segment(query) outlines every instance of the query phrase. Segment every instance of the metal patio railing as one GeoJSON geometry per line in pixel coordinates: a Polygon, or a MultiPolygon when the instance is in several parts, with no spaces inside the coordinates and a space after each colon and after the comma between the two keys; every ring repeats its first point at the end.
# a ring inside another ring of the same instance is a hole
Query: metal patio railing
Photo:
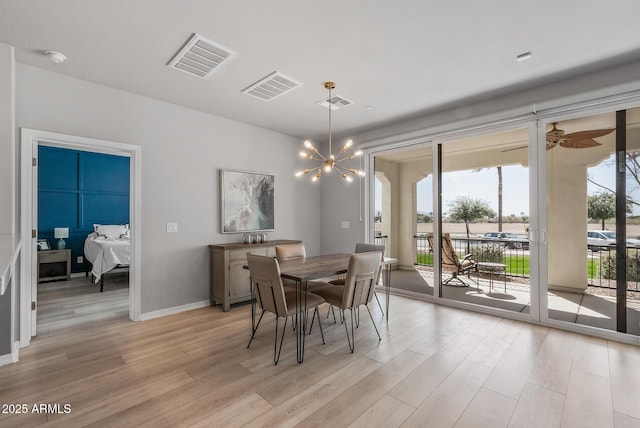
{"type": "MultiPolygon", "coordinates": [[[[519,241],[475,238],[457,237],[452,237],[452,244],[457,255],[461,258],[465,255],[470,253],[476,262],[495,262],[505,264],[507,276],[529,278],[529,248],[528,241],[519,241]]],[[[608,247],[589,248],[586,253],[588,260],[588,286],[612,289],[616,289],[616,254],[615,249],[608,247]]],[[[629,248],[627,250],[627,291],[640,292],[640,248],[629,248]]],[[[426,235],[414,235],[416,254],[416,265],[433,267],[433,251],[429,244],[426,235]]]]}
{"type": "MultiPolygon", "coordinates": [[[[508,276],[529,277],[529,243],[525,240],[505,240],[476,238],[456,237],[452,236],[452,244],[457,255],[462,258],[467,254],[472,254],[472,258],[477,262],[491,262],[502,263],[506,265],[506,272],[508,276]]],[[[422,234],[414,236],[416,252],[416,265],[433,266],[433,250],[430,246],[426,234],[422,234]]]]}

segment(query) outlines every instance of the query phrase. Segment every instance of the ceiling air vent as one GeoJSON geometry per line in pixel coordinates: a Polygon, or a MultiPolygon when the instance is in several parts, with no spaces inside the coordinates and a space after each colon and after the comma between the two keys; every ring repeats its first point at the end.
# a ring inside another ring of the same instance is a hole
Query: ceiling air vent
{"type": "Polygon", "coordinates": [[[330,98],[326,98],[321,100],[316,103],[320,105],[329,108],[329,105],[332,110],[337,110],[341,108],[346,107],[354,103],[340,96],[335,95],[330,98]]]}
{"type": "Polygon", "coordinates": [[[241,91],[244,93],[256,97],[264,101],[269,101],[279,96],[296,88],[302,84],[292,79],[281,74],[276,71],[241,91]]]}
{"type": "Polygon", "coordinates": [[[227,62],[234,53],[227,49],[197,34],[193,34],[191,38],[185,45],[172,59],[168,64],[169,67],[179,70],[204,79],[208,79],[223,63],[227,62]]]}

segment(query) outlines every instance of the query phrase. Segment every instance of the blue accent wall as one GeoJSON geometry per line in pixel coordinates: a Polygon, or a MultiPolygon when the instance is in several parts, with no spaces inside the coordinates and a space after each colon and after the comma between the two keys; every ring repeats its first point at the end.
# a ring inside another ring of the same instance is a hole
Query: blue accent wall
{"type": "Polygon", "coordinates": [[[71,250],[72,272],[85,272],[87,264],[76,264],[77,256],[84,256],[84,241],[87,235],[93,231],[93,224],[129,224],[130,157],[127,157],[42,146],[38,147],[38,239],[48,239],[51,249],[57,249],[57,241],[54,237],[54,227],[69,227],[69,237],[66,241],[66,248],[71,250]]]}

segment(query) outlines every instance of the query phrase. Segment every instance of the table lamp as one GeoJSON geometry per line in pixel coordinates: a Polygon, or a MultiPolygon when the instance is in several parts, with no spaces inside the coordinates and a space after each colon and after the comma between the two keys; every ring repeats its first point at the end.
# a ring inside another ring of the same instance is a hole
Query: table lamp
{"type": "Polygon", "coordinates": [[[58,244],[58,250],[62,250],[66,248],[66,243],[63,238],[69,238],[69,228],[54,228],[54,237],[59,239],[57,246],[58,244]]]}

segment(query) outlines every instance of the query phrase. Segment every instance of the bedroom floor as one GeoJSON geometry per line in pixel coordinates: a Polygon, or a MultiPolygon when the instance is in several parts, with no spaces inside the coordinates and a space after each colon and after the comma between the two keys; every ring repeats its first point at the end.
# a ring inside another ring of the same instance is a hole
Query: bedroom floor
{"type": "Polygon", "coordinates": [[[73,278],[69,281],[57,281],[38,284],[38,301],[37,334],[42,335],[62,329],[78,325],[89,321],[102,320],[109,320],[121,318],[127,319],[129,310],[129,276],[127,272],[108,274],[105,278],[103,294],[99,292],[100,284],[91,284],[90,279],[86,277],[73,278]]]}

